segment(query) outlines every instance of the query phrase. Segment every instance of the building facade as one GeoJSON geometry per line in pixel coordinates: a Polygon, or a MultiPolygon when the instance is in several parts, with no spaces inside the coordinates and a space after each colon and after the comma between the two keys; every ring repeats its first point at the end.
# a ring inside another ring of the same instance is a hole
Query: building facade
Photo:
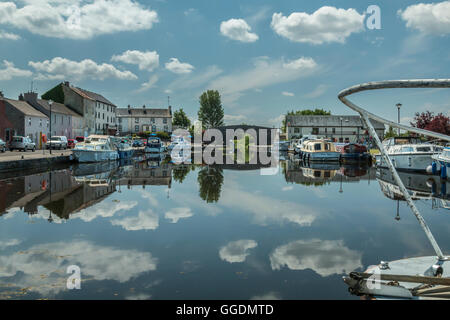
{"type": "MultiPolygon", "coordinates": [[[[300,115],[288,115],[286,118],[286,130],[288,139],[300,138],[306,135],[315,135],[321,138],[325,138],[330,139],[336,142],[351,142],[349,143],[363,142],[372,138],[364,125],[360,116],[338,116],[340,115],[318,116],[310,115],[306,116],[300,115]]],[[[378,136],[383,140],[385,128],[384,124],[374,120],[370,120],[378,136]]]]}
{"type": "Polygon", "coordinates": [[[49,131],[49,120],[47,116],[34,108],[25,101],[17,100],[7,99],[0,95],[0,118],[2,119],[0,122],[0,138],[6,142],[10,142],[13,136],[27,136],[35,143],[37,148],[40,148],[41,135],[48,135],[49,131]]]}
{"type": "Polygon", "coordinates": [[[117,108],[117,116],[118,132],[122,135],[132,134],[142,132],[150,132],[154,133],[159,132],[163,132],[172,133],[172,113],[170,105],[167,109],[154,109],[143,106],[142,108],[131,108],[129,105],[128,108],[117,108]]]}
{"type": "MultiPolygon", "coordinates": [[[[53,102],[51,108],[51,136],[65,136],[69,139],[74,139],[75,137],[83,135],[83,117],[63,104],[55,102],[53,102]]],[[[33,92],[28,92],[23,95],[23,99],[29,104],[39,111],[46,115],[50,120],[50,107],[48,100],[38,99],[37,93],[33,92]]]]}

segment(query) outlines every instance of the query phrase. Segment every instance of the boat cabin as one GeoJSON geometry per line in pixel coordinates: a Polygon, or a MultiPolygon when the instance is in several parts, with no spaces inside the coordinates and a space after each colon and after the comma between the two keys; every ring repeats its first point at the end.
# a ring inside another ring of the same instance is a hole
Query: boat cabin
{"type": "Polygon", "coordinates": [[[336,148],[334,144],[331,142],[323,140],[308,140],[304,142],[302,147],[302,151],[314,153],[315,152],[336,152],[336,148]]]}

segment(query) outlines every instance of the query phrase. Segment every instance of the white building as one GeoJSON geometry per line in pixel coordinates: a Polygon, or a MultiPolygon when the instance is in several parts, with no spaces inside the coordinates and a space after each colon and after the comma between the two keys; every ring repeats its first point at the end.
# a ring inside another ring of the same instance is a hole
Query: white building
{"type": "MultiPolygon", "coordinates": [[[[351,142],[353,143],[372,138],[371,137],[360,116],[348,116],[331,115],[327,116],[319,115],[310,115],[306,116],[302,115],[288,115],[286,118],[286,130],[288,139],[299,138],[306,135],[315,135],[321,138],[326,138],[338,142],[351,142]]],[[[370,120],[381,140],[384,136],[385,127],[384,124],[374,120],[370,120]]]]}
{"type": "Polygon", "coordinates": [[[144,106],[141,108],[131,108],[129,105],[128,108],[117,108],[117,122],[120,135],[124,135],[142,132],[149,132],[153,133],[160,132],[172,133],[172,113],[170,105],[167,109],[159,109],[147,108],[144,106]]]}

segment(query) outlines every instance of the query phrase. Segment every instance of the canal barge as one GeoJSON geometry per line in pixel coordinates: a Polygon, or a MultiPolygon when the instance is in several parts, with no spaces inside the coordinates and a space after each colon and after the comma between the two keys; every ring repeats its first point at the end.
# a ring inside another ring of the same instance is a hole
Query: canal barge
{"type": "Polygon", "coordinates": [[[366,146],[359,144],[354,143],[350,143],[342,147],[340,151],[341,153],[340,158],[342,163],[371,163],[372,161],[372,157],[370,153],[368,151],[366,146]]]}
{"type": "Polygon", "coordinates": [[[340,158],[340,153],[336,149],[335,145],[331,142],[324,140],[308,140],[304,141],[300,150],[302,158],[306,161],[314,161],[325,162],[329,161],[334,162],[339,162],[340,158]]]}

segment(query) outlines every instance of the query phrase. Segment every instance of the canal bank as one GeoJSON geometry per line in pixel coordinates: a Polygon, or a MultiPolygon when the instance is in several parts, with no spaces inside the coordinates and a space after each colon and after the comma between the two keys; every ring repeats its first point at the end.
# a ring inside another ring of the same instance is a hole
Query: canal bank
{"type": "Polygon", "coordinates": [[[16,172],[18,171],[39,169],[46,168],[50,168],[56,165],[73,162],[73,158],[72,151],[53,151],[51,155],[48,151],[37,151],[33,153],[29,152],[8,152],[4,154],[0,155],[0,173],[16,172]]]}

